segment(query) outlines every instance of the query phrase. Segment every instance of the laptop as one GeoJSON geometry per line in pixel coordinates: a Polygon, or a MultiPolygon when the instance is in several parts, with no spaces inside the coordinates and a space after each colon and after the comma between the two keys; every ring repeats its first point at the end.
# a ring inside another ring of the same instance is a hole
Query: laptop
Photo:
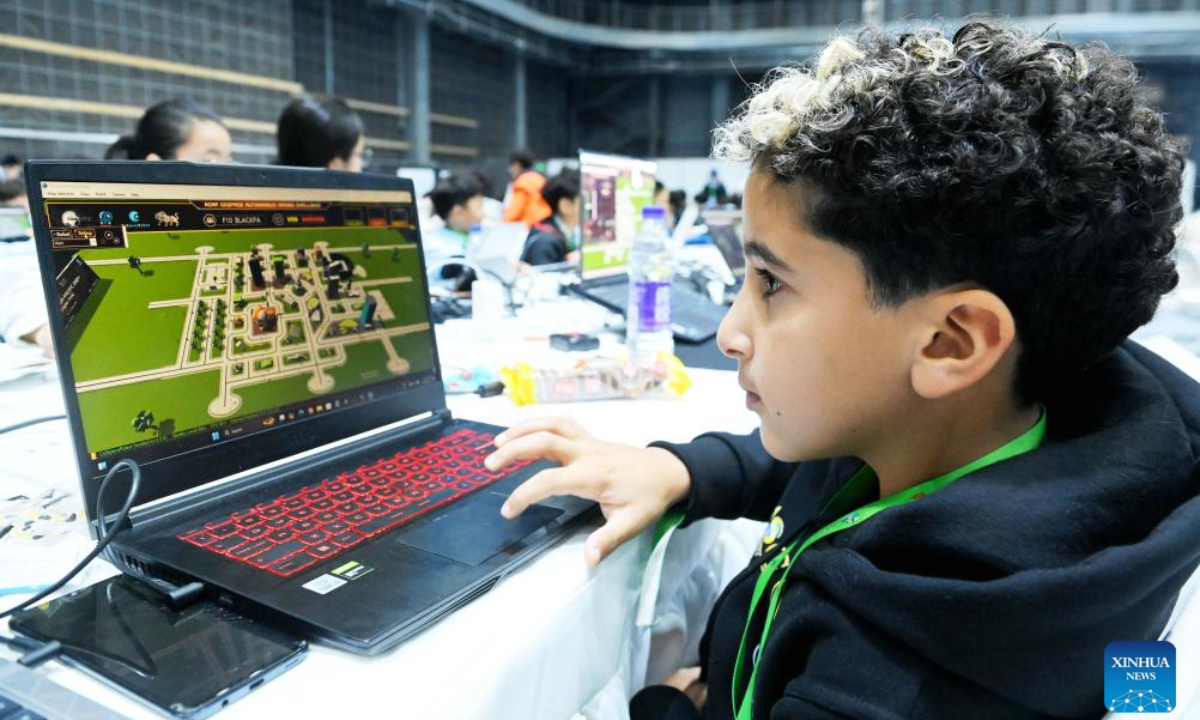
{"type": "Polygon", "coordinates": [[[467,259],[471,265],[496,278],[506,285],[510,285],[516,277],[521,255],[529,234],[529,228],[522,223],[502,223],[485,227],[480,242],[468,250],[467,259]]]}
{"type": "Polygon", "coordinates": [[[49,680],[42,672],[24,667],[12,661],[0,658],[0,719],[7,720],[127,720],[127,716],[117,713],[92,700],[49,680]]]}
{"type": "MultiPolygon", "coordinates": [[[[516,522],[503,521],[498,510],[510,491],[547,463],[523,464],[506,473],[487,472],[481,463],[500,427],[454,418],[447,408],[434,335],[412,181],[403,178],[292,168],[162,162],[31,162],[26,171],[41,269],[87,516],[95,534],[99,484],[109,468],[125,457],[138,462],[143,477],[129,528],[114,541],[109,558],[124,571],[180,585],[194,581],[243,612],[339,648],[362,654],[379,653],[440,619],[549,546],[595,507],[574,497],[546,500],[516,522]]],[[[112,514],[129,491],[124,471],[102,507],[112,514]]]]}
{"type": "MultiPolygon", "coordinates": [[[[655,163],[621,156],[581,151],[581,245],[580,282],[569,287],[571,291],[614,312],[625,314],[629,295],[628,269],[629,253],[635,236],[640,229],[642,208],[653,203],[655,163]]],[[[686,279],[674,278],[671,290],[671,327],[676,340],[694,343],[707,341],[715,336],[726,309],[714,303],[686,279]]]]}
{"type": "Polygon", "coordinates": [[[744,282],[746,271],[746,262],[743,250],[742,233],[742,225],[743,219],[741,210],[706,210],[700,215],[707,228],[712,241],[722,258],[729,273],[728,294],[735,294],[744,282]]]}

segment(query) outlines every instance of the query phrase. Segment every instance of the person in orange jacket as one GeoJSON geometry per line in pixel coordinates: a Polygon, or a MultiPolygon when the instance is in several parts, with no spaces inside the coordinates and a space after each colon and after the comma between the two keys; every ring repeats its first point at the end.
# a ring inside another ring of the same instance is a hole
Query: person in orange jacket
{"type": "Polygon", "coordinates": [[[511,194],[508,204],[504,209],[503,222],[521,222],[530,227],[552,215],[553,211],[542,196],[542,190],[546,181],[542,174],[533,169],[534,162],[531,153],[525,150],[514,152],[510,160],[509,170],[512,177],[511,194]]]}

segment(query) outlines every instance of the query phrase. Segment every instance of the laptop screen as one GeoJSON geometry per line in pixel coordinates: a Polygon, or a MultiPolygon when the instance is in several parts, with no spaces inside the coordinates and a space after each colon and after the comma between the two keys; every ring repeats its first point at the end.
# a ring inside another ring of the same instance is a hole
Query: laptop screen
{"type": "Polygon", "coordinates": [[[634,238],[640,228],[643,207],[653,203],[656,163],[626,157],[588,152],[582,152],[580,156],[582,205],[581,212],[581,277],[585,280],[627,273],[628,255],[634,238]]]}
{"type": "Polygon", "coordinates": [[[69,364],[77,398],[82,441],[94,472],[103,472],[110,462],[127,457],[145,463],[345,412],[438,380],[412,193],[395,189],[46,181],[39,184],[58,296],[62,362],[69,364]]]}
{"type": "Polygon", "coordinates": [[[742,210],[706,210],[701,214],[701,218],[708,228],[712,240],[735,278],[744,277],[746,265],[743,251],[742,226],[742,210]]]}

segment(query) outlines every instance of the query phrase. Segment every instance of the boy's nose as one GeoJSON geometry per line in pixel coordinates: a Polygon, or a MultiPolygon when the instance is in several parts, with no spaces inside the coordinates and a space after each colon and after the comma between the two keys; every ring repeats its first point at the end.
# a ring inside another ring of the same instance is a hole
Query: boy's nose
{"type": "Polygon", "coordinates": [[[718,328],[717,339],[718,346],[726,356],[741,361],[748,359],[752,353],[752,346],[749,336],[744,328],[743,310],[745,303],[743,299],[744,289],[738,293],[733,304],[718,328]]]}

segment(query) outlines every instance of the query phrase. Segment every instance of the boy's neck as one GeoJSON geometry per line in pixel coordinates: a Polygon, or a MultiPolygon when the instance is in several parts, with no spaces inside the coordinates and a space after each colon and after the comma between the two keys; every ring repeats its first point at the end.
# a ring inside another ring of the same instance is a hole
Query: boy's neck
{"type": "Polygon", "coordinates": [[[1025,407],[1007,403],[960,403],[955,405],[924,409],[920,418],[908,417],[902,428],[869,457],[862,458],[875,472],[878,479],[881,498],[887,497],[910,487],[953,471],[1003,446],[1028,430],[1039,420],[1042,408],[1038,405],[1025,407]]]}

